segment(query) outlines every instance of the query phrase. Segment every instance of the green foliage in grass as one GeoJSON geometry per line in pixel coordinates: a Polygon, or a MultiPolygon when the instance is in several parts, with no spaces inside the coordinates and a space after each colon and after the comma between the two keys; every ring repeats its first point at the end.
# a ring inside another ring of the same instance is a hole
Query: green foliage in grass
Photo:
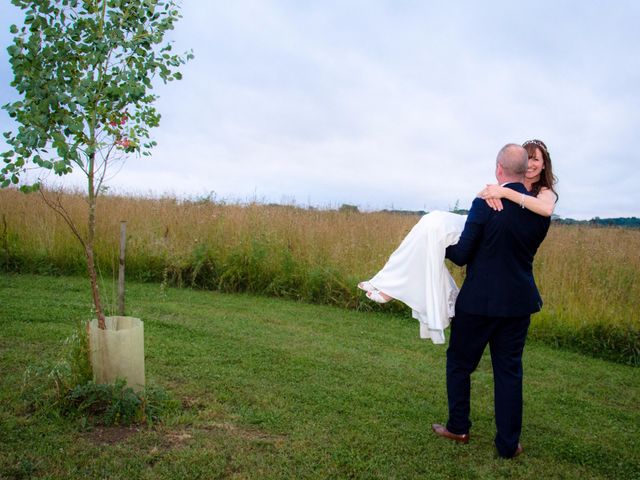
{"type": "Polygon", "coordinates": [[[34,364],[27,367],[24,372],[21,390],[21,398],[26,411],[48,414],[52,413],[59,414],[65,411],[68,405],[68,394],[78,386],[91,381],[92,373],[88,353],[88,341],[85,327],[81,322],[77,322],[75,331],[62,342],[61,353],[62,358],[55,361],[42,364],[34,364]]]}
{"type": "Polygon", "coordinates": [[[176,403],[164,389],[158,386],[147,386],[141,394],[136,392],[131,388],[126,386],[126,380],[120,379],[113,384],[97,384],[91,381],[77,385],[66,393],[63,414],[81,419],[84,424],[89,423],[110,426],[115,425],[152,424],[161,420],[163,415],[168,411],[177,407],[176,403]]]}
{"type": "Polygon", "coordinates": [[[419,339],[416,321],[378,312],[360,312],[247,294],[225,294],[132,283],[127,286],[128,313],[144,320],[147,378],[167,387],[181,406],[151,428],[93,427],[58,418],[24,414],[15,386],[20,384],[25,367],[39,361],[53,361],[60,356],[60,343],[69,333],[69,324],[90,315],[89,289],[83,278],[0,275],[0,478],[206,479],[211,478],[310,479],[314,478],[405,479],[638,479],[640,471],[640,441],[637,434],[639,394],[638,369],[529,342],[524,353],[524,421],[521,441],[526,453],[512,462],[496,458],[493,445],[494,427],[491,364],[487,354],[472,377],[472,439],[469,445],[458,445],[434,436],[429,424],[446,420],[445,348],[419,339]]]}
{"type": "Polygon", "coordinates": [[[584,322],[577,328],[573,325],[561,322],[544,311],[536,315],[536,320],[531,327],[530,335],[536,339],[559,348],[569,349],[596,357],[634,366],[640,366],[640,328],[630,323],[611,324],[602,322],[584,322]]]}
{"type": "Polygon", "coordinates": [[[62,344],[62,359],[55,361],[29,365],[24,372],[20,396],[22,403],[22,408],[25,413],[48,417],[54,416],[74,418],[84,425],[114,425],[151,424],[161,420],[161,416],[175,407],[175,402],[164,389],[156,385],[147,385],[143,392],[138,393],[126,385],[126,380],[120,379],[113,384],[97,384],[92,381],[92,373],[89,357],[89,350],[86,323],[78,322],[76,329],[62,344]]]}

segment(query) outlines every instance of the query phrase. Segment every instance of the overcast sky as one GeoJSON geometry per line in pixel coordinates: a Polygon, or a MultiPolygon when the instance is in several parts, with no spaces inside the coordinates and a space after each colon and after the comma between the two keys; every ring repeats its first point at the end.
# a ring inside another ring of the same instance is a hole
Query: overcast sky
{"type": "MultiPolygon", "coordinates": [[[[640,154],[640,4],[637,0],[442,1],[374,0],[352,1],[191,0],[183,2],[182,18],[172,36],[177,52],[193,48],[195,59],[182,69],[184,80],[157,87],[162,124],[152,132],[158,143],[151,158],[131,158],[109,185],[119,193],[201,196],[213,191],[219,199],[293,203],[325,207],[354,204],[365,210],[388,208],[433,210],[467,206],[484,184],[493,181],[495,154],[506,143],[541,138],[549,147],[561,197],[555,213],[574,218],[640,216],[640,154]]],[[[0,9],[0,104],[15,98],[5,47],[10,44],[9,24],[22,22],[21,12],[4,0],[0,9]]],[[[13,128],[5,111],[0,112],[0,132],[13,128]]]]}

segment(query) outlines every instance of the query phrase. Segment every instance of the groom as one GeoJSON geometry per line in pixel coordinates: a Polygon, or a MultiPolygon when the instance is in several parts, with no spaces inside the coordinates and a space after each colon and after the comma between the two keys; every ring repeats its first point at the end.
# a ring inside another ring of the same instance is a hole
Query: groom
{"type": "Polygon", "coordinates": [[[523,183],[528,161],[527,151],[517,144],[508,144],[498,152],[496,164],[496,177],[499,183],[522,194],[521,205],[503,199],[503,211],[494,211],[480,197],[474,200],[458,243],[447,248],[446,257],[459,266],[467,265],[466,277],[456,301],[455,316],[452,322],[446,369],[449,416],[446,426],[437,424],[431,425],[434,432],[443,437],[464,443],[469,442],[470,420],[470,375],[476,368],[488,343],[490,348],[494,377],[495,418],[497,431],[495,443],[499,456],[509,458],[519,455],[523,450],[519,442],[522,420],[522,356],[531,314],[540,310],[542,302],[533,278],[532,264],[535,253],[546,235],[550,222],[549,218],[537,215],[523,208],[525,197],[528,193],[523,183]]]}

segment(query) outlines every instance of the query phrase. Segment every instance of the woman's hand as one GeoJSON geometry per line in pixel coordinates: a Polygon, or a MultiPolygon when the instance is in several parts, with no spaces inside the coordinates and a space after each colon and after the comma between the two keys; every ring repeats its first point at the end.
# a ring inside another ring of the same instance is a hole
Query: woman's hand
{"type": "Polygon", "coordinates": [[[503,207],[501,199],[505,197],[505,188],[497,184],[487,184],[485,188],[477,194],[478,197],[484,199],[489,207],[497,211],[501,211],[503,207]]]}

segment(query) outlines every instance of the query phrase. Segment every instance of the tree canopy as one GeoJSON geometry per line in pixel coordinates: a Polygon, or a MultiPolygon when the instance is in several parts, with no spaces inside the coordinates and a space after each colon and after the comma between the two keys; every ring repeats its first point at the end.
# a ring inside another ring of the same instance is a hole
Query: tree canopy
{"type": "MultiPolygon", "coordinates": [[[[166,32],[172,29],[180,16],[176,3],[170,0],[86,0],[38,1],[12,0],[13,4],[25,11],[24,24],[19,27],[12,24],[13,43],[7,49],[14,74],[13,85],[22,98],[3,107],[18,124],[17,131],[3,133],[11,149],[2,154],[4,164],[0,172],[0,185],[4,187],[19,183],[27,170],[34,167],[63,176],[78,167],[88,176],[96,175],[95,188],[99,188],[109,162],[128,153],[147,155],[156,142],[150,140],[149,129],[159,124],[160,116],[152,104],[158,98],[152,92],[154,76],[165,82],[181,78],[178,67],[192,57],[192,52],[181,55],[172,53],[172,43],[163,43],[166,32]]],[[[38,180],[20,187],[24,190],[38,188],[38,180]]]]}
{"type": "Polygon", "coordinates": [[[109,165],[131,153],[147,155],[156,142],[150,140],[149,130],[159,124],[160,116],[153,105],[157,96],[151,92],[156,75],[165,82],[182,78],[178,68],[193,56],[190,52],[183,55],[172,54],[172,43],[165,43],[164,36],[181,16],[174,0],[11,0],[25,13],[23,26],[12,25],[13,43],[7,48],[14,76],[11,85],[17,89],[20,100],[2,106],[18,124],[17,130],[3,133],[11,149],[2,154],[4,165],[0,172],[0,188],[18,184],[23,191],[41,190],[43,200],[62,216],[84,248],[95,308],[100,328],[105,328],[95,266],[94,241],[96,226],[96,203],[109,165]],[[83,232],[58,198],[53,200],[40,189],[41,176],[24,181],[25,173],[32,169],[61,176],[80,168],[87,178],[88,228],[83,232]]]}

